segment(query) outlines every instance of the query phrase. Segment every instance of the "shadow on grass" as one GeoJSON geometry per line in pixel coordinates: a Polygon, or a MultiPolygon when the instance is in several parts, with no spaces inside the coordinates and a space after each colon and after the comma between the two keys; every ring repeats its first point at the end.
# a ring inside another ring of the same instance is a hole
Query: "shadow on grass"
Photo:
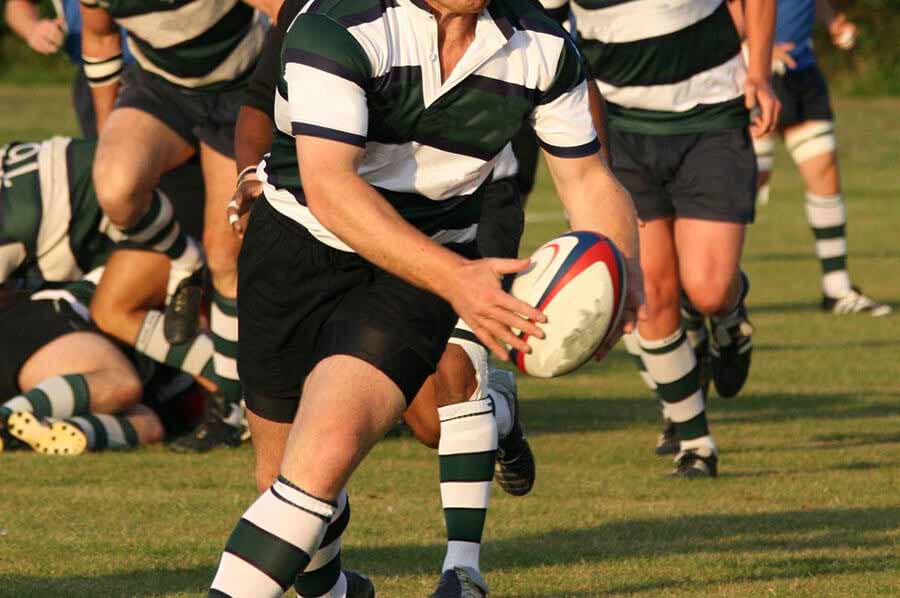
{"type": "Polygon", "coordinates": [[[109,575],[91,575],[87,573],[81,576],[59,577],[0,576],[0,596],[14,598],[160,598],[188,592],[199,594],[205,593],[215,571],[215,566],[196,566],[198,567],[128,571],[109,575]]]}
{"type": "Polygon", "coordinates": [[[788,343],[768,344],[766,343],[754,344],[754,352],[775,352],[801,350],[815,350],[832,351],[836,349],[864,348],[871,349],[876,349],[892,347],[900,347],[900,338],[892,340],[882,340],[839,342],[794,343],[788,343]]]}

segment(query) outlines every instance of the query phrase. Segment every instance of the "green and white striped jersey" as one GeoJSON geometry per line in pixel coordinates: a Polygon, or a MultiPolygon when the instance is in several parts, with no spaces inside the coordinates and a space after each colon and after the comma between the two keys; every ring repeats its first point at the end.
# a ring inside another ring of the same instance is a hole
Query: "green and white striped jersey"
{"type": "Polygon", "coordinates": [[[56,301],[63,301],[69,304],[73,310],[86,322],[90,322],[90,305],[104,270],[103,265],[91,271],[80,279],[59,288],[44,289],[33,293],[30,298],[33,301],[45,300],[56,301]]]}
{"type": "MultiPolygon", "coordinates": [[[[645,134],[681,134],[747,126],[749,122],[743,99],[743,85],[746,74],[740,51],[740,40],[724,0],[571,0],[570,6],[577,30],[579,47],[587,60],[589,70],[607,101],[610,127],[645,134]]],[[[542,0],[547,9],[557,10],[569,0],[542,0]]]]}
{"type": "Polygon", "coordinates": [[[108,235],[114,235],[97,202],[92,180],[92,167],[96,143],[92,140],[75,140],[63,137],[55,137],[43,142],[14,142],[0,148],[0,265],[0,282],[15,278],[25,289],[37,289],[46,282],[62,282],[75,280],[105,262],[115,243],[108,235]]]}
{"type": "Polygon", "coordinates": [[[83,5],[102,8],[128,33],[127,43],[130,51],[143,69],[157,75],[178,86],[195,89],[215,90],[226,87],[236,81],[243,81],[257,61],[268,27],[268,18],[240,0],[81,0],[83,5]]]}
{"type": "Polygon", "coordinates": [[[529,121],[545,150],[557,156],[578,157],[594,154],[599,147],[589,112],[583,59],[568,34],[530,0],[493,0],[478,18],[474,41],[445,82],[441,78],[436,21],[422,0],[312,0],[290,25],[283,44],[282,65],[275,100],[276,135],[271,152],[258,168],[268,201],[277,210],[305,226],[318,240],[343,251],[352,250],[322,225],[307,208],[298,171],[294,135],[314,136],[360,146],[365,152],[358,173],[384,196],[405,219],[440,243],[463,242],[474,239],[480,214],[481,191],[496,167],[508,169],[505,148],[523,123],[529,121]]]}

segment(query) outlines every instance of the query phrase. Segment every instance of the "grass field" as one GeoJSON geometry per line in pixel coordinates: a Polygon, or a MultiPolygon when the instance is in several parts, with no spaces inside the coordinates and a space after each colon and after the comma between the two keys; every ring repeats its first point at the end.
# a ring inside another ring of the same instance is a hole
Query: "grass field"
{"type": "MultiPolygon", "coordinates": [[[[539,462],[537,487],[521,500],[494,492],[482,563],[495,597],[534,598],[621,596],[899,596],[900,582],[900,315],[881,320],[820,314],[818,268],[803,214],[801,184],[781,151],[770,204],[751,231],[744,264],[754,280],[749,302],[756,331],[753,373],[741,398],[710,401],[711,425],[721,449],[720,478],[688,483],[665,478],[671,463],[651,454],[658,424],[655,403],[622,352],[558,381],[519,380],[525,419],[539,462]]],[[[64,460],[20,453],[0,456],[0,596],[7,598],[203,597],[225,539],[237,518],[254,497],[250,448],[197,456],[174,455],[161,448],[64,460]]],[[[443,553],[443,525],[437,481],[437,455],[408,438],[383,441],[355,477],[350,490],[354,516],[345,540],[345,565],[371,573],[383,598],[423,597],[434,587],[443,553]]],[[[898,233],[900,229],[900,100],[849,100],[837,102],[850,230],[851,268],[857,283],[877,298],[900,304],[898,233]]],[[[0,140],[40,138],[73,130],[65,88],[0,88],[0,140]]],[[[529,208],[526,251],[565,227],[545,174],[529,208]]]]}

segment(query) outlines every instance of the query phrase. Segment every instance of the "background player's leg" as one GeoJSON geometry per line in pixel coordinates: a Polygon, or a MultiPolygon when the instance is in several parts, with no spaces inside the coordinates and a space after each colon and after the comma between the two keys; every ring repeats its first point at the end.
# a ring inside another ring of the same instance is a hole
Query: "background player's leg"
{"type": "Polygon", "coordinates": [[[774,163],[775,141],[775,134],[771,134],[758,138],[753,139],[753,145],[757,163],[757,191],[756,202],[759,206],[768,204],[770,196],[770,184],[774,163]]]}
{"type": "Polygon", "coordinates": [[[158,415],[145,405],[137,404],[126,412],[113,415],[89,415],[72,417],[62,421],[80,430],[85,439],[85,451],[95,451],[132,448],[161,441],[165,432],[158,415]]]}
{"type": "Polygon", "coordinates": [[[680,453],[676,458],[677,467],[674,473],[690,477],[716,474],[717,460],[715,443],[709,433],[702,390],[700,386],[698,363],[681,326],[680,303],[679,263],[675,240],[675,223],[672,217],[650,220],[640,230],[641,260],[644,277],[647,320],[639,323],[637,337],[641,350],[643,362],[662,402],[664,419],[670,420],[680,444],[680,453]]]}

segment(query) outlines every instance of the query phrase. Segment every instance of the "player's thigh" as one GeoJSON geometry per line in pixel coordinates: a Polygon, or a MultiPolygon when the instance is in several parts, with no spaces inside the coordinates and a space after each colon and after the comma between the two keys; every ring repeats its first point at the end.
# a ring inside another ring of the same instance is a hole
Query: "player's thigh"
{"type": "Polygon", "coordinates": [[[131,379],[137,379],[137,375],[132,364],[112,340],[96,332],[86,331],[77,331],[59,337],[49,342],[30,356],[22,366],[19,372],[19,386],[24,389],[33,387],[42,381],[55,376],[102,371],[110,372],[109,377],[104,377],[104,388],[96,388],[98,392],[114,391],[117,383],[130,387],[131,379]]]}
{"type": "Polygon", "coordinates": [[[257,487],[261,492],[272,485],[279,474],[292,422],[273,421],[248,410],[247,416],[251,433],[251,440],[255,457],[255,474],[257,487]]]}
{"type": "Polygon", "coordinates": [[[91,315],[98,327],[108,333],[128,343],[134,343],[142,322],[134,317],[135,312],[142,312],[148,309],[164,305],[170,265],[169,259],[163,254],[151,251],[131,249],[121,249],[114,252],[107,262],[102,276],[91,304],[91,315]]]}
{"type": "Polygon", "coordinates": [[[153,190],[158,183],[160,175],[187,161],[194,152],[194,148],[182,137],[160,120],[146,112],[135,108],[124,107],[115,109],[110,115],[99,138],[94,163],[94,180],[101,203],[108,198],[116,201],[131,193],[153,190]]]}
{"type": "Polygon", "coordinates": [[[682,287],[696,307],[705,313],[714,313],[724,308],[737,275],[745,237],[745,225],[741,223],[683,218],[675,221],[675,234],[679,263],[679,268],[682,287]]]}

